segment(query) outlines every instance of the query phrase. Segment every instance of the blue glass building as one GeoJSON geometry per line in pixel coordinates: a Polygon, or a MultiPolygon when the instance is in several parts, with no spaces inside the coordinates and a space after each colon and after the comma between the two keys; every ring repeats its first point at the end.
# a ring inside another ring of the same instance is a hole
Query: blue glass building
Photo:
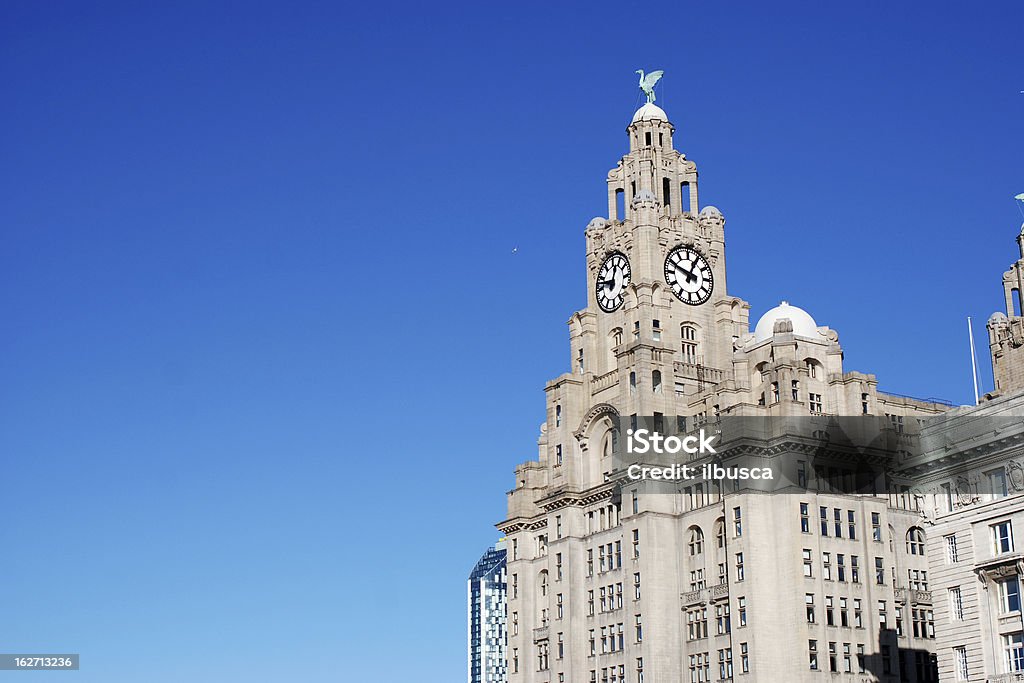
{"type": "Polygon", "coordinates": [[[504,542],[500,541],[493,548],[489,548],[476,564],[468,579],[468,653],[469,657],[468,676],[469,683],[506,683],[507,676],[506,648],[507,644],[506,573],[506,551],[504,542]]]}

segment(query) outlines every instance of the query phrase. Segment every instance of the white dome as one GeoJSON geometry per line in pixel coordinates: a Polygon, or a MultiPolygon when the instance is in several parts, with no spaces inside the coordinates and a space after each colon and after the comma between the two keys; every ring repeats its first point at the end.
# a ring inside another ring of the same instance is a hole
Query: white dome
{"type": "Polygon", "coordinates": [[[756,344],[773,337],[776,322],[787,318],[792,323],[792,334],[802,337],[814,339],[821,338],[822,334],[818,331],[816,323],[809,313],[798,307],[792,306],[783,300],[780,305],[767,311],[757,322],[754,332],[754,340],[756,344]]]}
{"type": "Polygon", "coordinates": [[[1007,321],[1008,317],[1002,312],[996,311],[989,317],[988,322],[998,322],[1007,321]]]}
{"type": "Polygon", "coordinates": [[[656,120],[668,121],[667,114],[659,107],[651,103],[647,103],[636,111],[633,117],[632,122],[656,120]]]}
{"type": "Polygon", "coordinates": [[[716,207],[712,205],[708,205],[701,209],[698,215],[703,216],[717,216],[721,217],[722,215],[721,211],[716,207]]]}

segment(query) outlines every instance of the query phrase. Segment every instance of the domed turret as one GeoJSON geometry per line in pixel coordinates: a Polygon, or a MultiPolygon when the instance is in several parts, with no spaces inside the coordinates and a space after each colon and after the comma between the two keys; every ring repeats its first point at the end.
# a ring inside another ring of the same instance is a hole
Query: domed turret
{"type": "Polygon", "coordinates": [[[640,121],[650,121],[656,120],[668,122],[667,113],[655,104],[651,103],[646,103],[636,111],[632,119],[632,123],[636,123],[640,121]]]}

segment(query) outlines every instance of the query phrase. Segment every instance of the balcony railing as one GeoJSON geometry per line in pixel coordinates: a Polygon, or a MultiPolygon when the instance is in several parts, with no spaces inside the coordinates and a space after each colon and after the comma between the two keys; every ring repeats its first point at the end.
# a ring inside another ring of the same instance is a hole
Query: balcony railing
{"type": "Polygon", "coordinates": [[[591,384],[591,389],[593,395],[607,388],[612,386],[617,382],[618,374],[618,370],[616,369],[601,375],[594,377],[591,384]]]}
{"type": "Polygon", "coordinates": [[[1010,683],[1024,681],[1024,672],[1015,672],[1011,673],[999,674],[989,676],[986,680],[990,683],[1010,683]]]}
{"type": "Polygon", "coordinates": [[[916,604],[932,604],[932,595],[931,591],[911,589],[897,586],[894,590],[894,597],[896,601],[905,603],[916,604]]]}
{"type": "Polygon", "coordinates": [[[533,638],[534,642],[545,640],[549,638],[549,626],[544,626],[542,627],[533,629],[533,638]]]}
{"type": "Polygon", "coordinates": [[[707,601],[707,589],[705,588],[698,589],[681,594],[681,599],[684,606],[687,606],[702,603],[707,601]]]}
{"type": "Polygon", "coordinates": [[[729,595],[728,584],[722,584],[712,586],[710,589],[710,598],[713,600],[726,597],[729,595]]]}
{"type": "Polygon", "coordinates": [[[677,378],[702,382],[709,384],[718,384],[722,382],[724,374],[722,370],[696,363],[680,362],[678,361],[674,363],[674,371],[677,378]]]}

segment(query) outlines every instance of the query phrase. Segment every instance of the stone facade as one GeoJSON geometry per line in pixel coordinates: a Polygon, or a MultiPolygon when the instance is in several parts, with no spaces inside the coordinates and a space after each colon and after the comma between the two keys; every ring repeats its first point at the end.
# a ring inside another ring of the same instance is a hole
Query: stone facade
{"type": "Polygon", "coordinates": [[[725,218],[716,207],[698,207],[697,165],[674,147],[674,128],[663,110],[648,103],[637,112],[627,129],[630,150],[607,176],[609,218],[594,218],[585,229],[588,305],[569,319],[570,371],[546,384],[547,415],[541,427],[536,458],[517,466],[506,518],[497,525],[508,541],[509,681],[515,683],[586,682],[821,681],[831,669],[857,681],[931,681],[934,629],[919,499],[902,489],[893,495],[858,496],[835,493],[811,480],[797,492],[768,496],[756,492],[688,489],[677,496],[648,494],[626,481],[613,462],[619,419],[630,416],[679,416],[694,424],[711,423],[725,416],[774,416],[888,415],[895,431],[949,410],[949,404],[882,393],[874,375],[845,370],[838,334],[786,302],[764,314],[751,332],[748,304],[727,291],[725,218]],[[609,262],[615,254],[628,258],[628,268],[609,262]],[[921,548],[903,541],[922,534],[921,548]]]}
{"type": "Polygon", "coordinates": [[[1024,627],[1021,620],[1020,576],[1024,571],[1024,413],[1024,393],[1019,392],[971,407],[960,408],[926,422],[921,429],[922,455],[906,468],[927,500],[924,523],[929,539],[928,555],[937,634],[936,649],[941,681],[1003,682],[1024,680],[1024,627]]]}

